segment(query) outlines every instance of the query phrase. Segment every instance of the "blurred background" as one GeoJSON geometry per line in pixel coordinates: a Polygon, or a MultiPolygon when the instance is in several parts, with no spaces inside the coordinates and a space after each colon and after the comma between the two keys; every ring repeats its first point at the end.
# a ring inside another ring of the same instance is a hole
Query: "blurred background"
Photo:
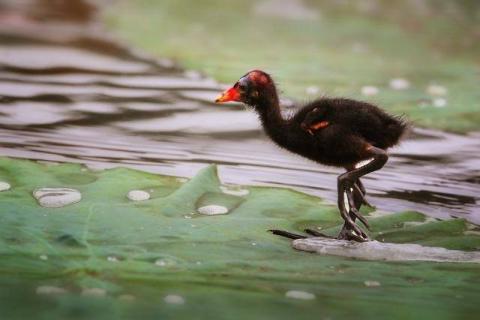
{"type": "Polygon", "coordinates": [[[249,70],[257,67],[271,73],[280,89],[285,117],[296,111],[296,106],[320,96],[341,96],[374,102],[393,114],[404,115],[415,125],[411,136],[393,151],[386,167],[364,178],[370,203],[377,205],[378,239],[478,251],[480,215],[480,1],[410,0],[399,1],[297,0],[222,1],[150,0],[0,0],[0,182],[11,181],[11,191],[1,193],[0,282],[0,310],[25,317],[91,318],[100,315],[116,319],[126,314],[179,319],[179,315],[230,318],[233,314],[242,319],[250,317],[250,312],[274,315],[278,318],[389,318],[455,319],[478,314],[478,266],[471,264],[458,264],[369,262],[328,256],[320,257],[292,250],[287,242],[264,231],[273,225],[299,232],[308,226],[333,228],[339,218],[335,206],[338,169],[321,166],[277,148],[266,138],[254,113],[237,104],[214,105],[215,97],[249,70]],[[172,194],[209,164],[217,163],[221,184],[210,166],[208,179],[196,180],[195,205],[229,198],[237,214],[203,218],[188,212],[169,217],[157,208],[172,194]],[[79,204],[58,209],[41,208],[32,196],[32,189],[52,183],[78,188],[85,197],[79,204]],[[151,202],[129,203],[124,189],[140,182],[153,185],[151,202]],[[252,187],[273,186],[302,191],[321,199],[284,189],[252,187]],[[183,178],[179,179],[148,174],[144,171],[183,178]],[[117,167],[139,169],[143,172],[126,170],[117,167]],[[83,164],[88,168],[63,163],[83,164]]]}
{"type": "Polygon", "coordinates": [[[478,68],[480,44],[479,16],[480,4],[476,1],[430,1],[426,0],[394,1],[367,0],[363,1],[331,0],[325,1],[278,0],[262,1],[159,1],[120,1],[106,10],[107,25],[133,43],[156,55],[172,57],[189,68],[202,71],[223,82],[231,82],[251,68],[268,69],[275,77],[286,95],[305,101],[318,95],[371,96],[394,113],[406,113],[419,125],[462,132],[478,128],[479,118],[478,68]]]}
{"type": "Polygon", "coordinates": [[[35,0],[13,1],[2,0],[0,7],[0,112],[2,155],[49,161],[81,162],[97,169],[122,165],[170,175],[190,177],[208,163],[218,163],[223,180],[230,183],[286,186],[334,200],[337,170],[320,166],[279,150],[266,139],[254,114],[237,105],[217,106],[211,102],[219,92],[252,68],[262,68],[273,75],[281,91],[286,115],[295,111],[295,103],[306,102],[318,96],[342,96],[375,102],[394,114],[404,114],[417,128],[411,138],[393,152],[393,156],[387,168],[367,179],[366,183],[381,210],[421,210],[438,217],[461,216],[478,223],[479,146],[480,110],[479,70],[480,4],[476,1],[378,1],[374,0],[356,1],[336,0],[324,1],[278,0],[250,1],[87,1],[35,0]]]}

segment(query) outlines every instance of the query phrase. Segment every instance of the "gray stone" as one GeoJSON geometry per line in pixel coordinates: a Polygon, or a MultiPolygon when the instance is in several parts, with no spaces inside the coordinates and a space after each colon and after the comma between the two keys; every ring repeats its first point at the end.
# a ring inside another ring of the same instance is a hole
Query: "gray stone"
{"type": "Polygon", "coordinates": [[[361,243],[351,241],[321,238],[309,238],[294,240],[292,245],[294,249],[326,255],[340,256],[365,260],[390,261],[423,261],[446,262],[480,263],[480,252],[467,252],[456,250],[450,250],[438,247],[428,247],[415,244],[406,244],[384,243],[376,241],[370,241],[361,243]]]}

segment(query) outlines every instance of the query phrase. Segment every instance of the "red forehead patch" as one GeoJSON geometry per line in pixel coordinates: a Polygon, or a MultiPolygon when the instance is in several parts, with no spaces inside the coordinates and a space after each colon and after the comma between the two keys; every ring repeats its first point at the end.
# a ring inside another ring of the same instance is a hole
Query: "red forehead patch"
{"type": "Polygon", "coordinates": [[[259,71],[253,71],[249,73],[249,77],[252,82],[263,85],[268,84],[270,81],[269,77],[264,73],[259,71]]]}

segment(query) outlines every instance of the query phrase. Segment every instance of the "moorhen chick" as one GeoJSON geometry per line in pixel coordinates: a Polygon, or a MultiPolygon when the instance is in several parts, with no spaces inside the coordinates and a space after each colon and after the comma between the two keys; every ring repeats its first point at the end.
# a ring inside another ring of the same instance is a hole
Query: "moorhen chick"
{"type": "MultiPolygon", "coordinates": [[[[360,180],[362,176],[382,168],[388,160],[386,150],[399,142],[407,130],[409,124],[401,118],[390,115],[376,106],[369,103],[342,98],[320,98],[303,106],[291,117],[284,119],[281,114],[276,86],[270,75],[260,70],[253,70],[241,77],[233,86],[218,97],[215,102],[220,103],[231,101],[241,102],[252,107],[258,114],[267,135],[279,146],[321,164],[345,168],[346,172],[338,176],[338,207],[344,222],[343,228],[337,238],[346,240],[365,241],[369,240],[367,234],[354,222],[357,218],[369,229],[368,222],[359,212],[360,205],[367,204],[365,197],[365,189],[360,180]]],[[[307,238],[304,236],[281,230],[270,230],[275,234],[294,239],[307,238]]],[[[306,228],[307,233],[314,236],[326,236],[317,231],[306,228]]]]}

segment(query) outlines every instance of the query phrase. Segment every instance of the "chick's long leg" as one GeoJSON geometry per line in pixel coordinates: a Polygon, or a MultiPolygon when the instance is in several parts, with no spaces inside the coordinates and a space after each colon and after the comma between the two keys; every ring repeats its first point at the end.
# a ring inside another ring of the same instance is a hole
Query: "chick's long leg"
{"type": "Polygon", "coordinates": [[[359,206],[361,203],[355,200],[355,198],[364,197],[357,188],[356,183],[360,177],[372,172],[380,169],[384,166],[388,159],[388,157],[384,150],[369,145],[365,150],[367,157],[371,157],[374,159],[367,164],[359,168],[351,170],[343,174],[338,177],[338,206],[341,215],[345,222],[343,227],[338,237],[339,239],[343,239],[359,241],[368,241],[368,237],[355,223],[355,218],[358,218],[368,227],[366,220],[362,217],[358,211],[359,206]]]}
{"type": "MultiPolygon", "coordinates": [[[[345,205],[352,221],[355,222],[357,218],[369,229],[368,221],[358,212],[362,204],[368,204],[365,199],[365,195],[366,191],[359,178],[354,183],[349,192],[345,192],[344,195],[345,196],[344,201],[347,199],[349,201],[345,205]],[[351,206],[353,203],[353,207],[351,206]]],[[[351,231],[351,227],[346,223],[345,223],[340,234],[337,238],[344,239],[352,239],[348,235],[351,231]]],[[[345,168],[347,172],[355,170],[355,166],[345,168]]],[[[353,240],[362,241],[366,241],[361,238],[358,238],[353,240]]],[[[367,237],[363,232],[362,236],[367,237]]]]}
{"type": "MultiPolygon", "coordinates": [[[[363,203],[370,205],[364,200],[365,190],[360,180],[360,177],[374,171],[381,169],[388,160],[387,154],[381,149],[369,145],[366,150],[368,155],[374,159],[371,162],[357,169],[351,169],[338,177],[338,205],[341,215],[345,222],[343,227],[337,238],[340,239],[353,240],[361,242],[368,240],[368,236],[355,224],[357,218],[368,228],[368,223],[358,211],[363,203]]],[[[308,236],[292,233],[287,231],[274,229],[269,231],[276,235],[279,235],[291,239],[304,239],[308,236]]],[[[312,229],[305,229],[306,233],[313,236],[320,237],[333,238],[322,233],[312,229]]]]}
{"type": "Polygon", "coordinates": [[[362,204],[366,205],[373,208],[373,207],[366,199],[366,190],[363,184],[360,179],[356,179],[358,180],[355,182],[354,188],[360,193],[360,197],[358,201],[362,204]]]}
{"type": "Polygon", "coordinates": [[[355,183],[357,186],[359,190],[362,194],[364,197],[366,194],[366,190],[363,184],[360,179],[361,178],[357,179],[356,183],[355,183]]]}
{"type": "MultiPolygon", "coordinates": [[[[345,193],[345,195],[348,199],[348,213],[352,221],[355,222],[358,217],[365,226],[369,229],[368,222],[364,218],[358,211],[363,203],[363,195],[358,188],[353,187],[355,188],[351,188],[351,193],[345,193]],[[353,202],[354,206],[352,209],[350,206],[353,202]]],[[[337,238],[342,239],[353,240],[361,242],[368,240],[367,236],[362,232],[361,237],[353,236],[351,235],[352,231],[350,226],[346,221],[340,233],[337,238]]]]}
{"type": "MultiPolygon", "coordinates": [[[[308,236],[298,234],[282,230],[274,229],[269,231],[276,235],[284,237],[295,240],[298,239],[304,239],[308,237],[308,236]]],[[[325,238],[336,239],[336,238],[325,234],[316,230],[308,228],[304,230],[308,235],[316,237],[321,237],[325,238]]],[[[353,202],[355,203],[355,207],[357,210],[361,207],[363,195],[357,188],[354,192],[354,198],[353,202]]],[[[350,212],[350,216],[354,222],[357,216],[350,212]]]]}
{"type": "MultiPolygon", "coordinates": [[[[358,210],[362,203],[363,204],[364,204],[371,207],[373,206],[365,199],[366,194],[366,190],[360,178],[358,178],[355,182],[353,188],[355,189],[354,192],[359,194],[356,194],[355,197],[356,205],[358,202],[357,208],[358,210]]],[[[349,166],[345,167],[346,172],[354,170],[357,168],[354,166],[349,166]]]]}

